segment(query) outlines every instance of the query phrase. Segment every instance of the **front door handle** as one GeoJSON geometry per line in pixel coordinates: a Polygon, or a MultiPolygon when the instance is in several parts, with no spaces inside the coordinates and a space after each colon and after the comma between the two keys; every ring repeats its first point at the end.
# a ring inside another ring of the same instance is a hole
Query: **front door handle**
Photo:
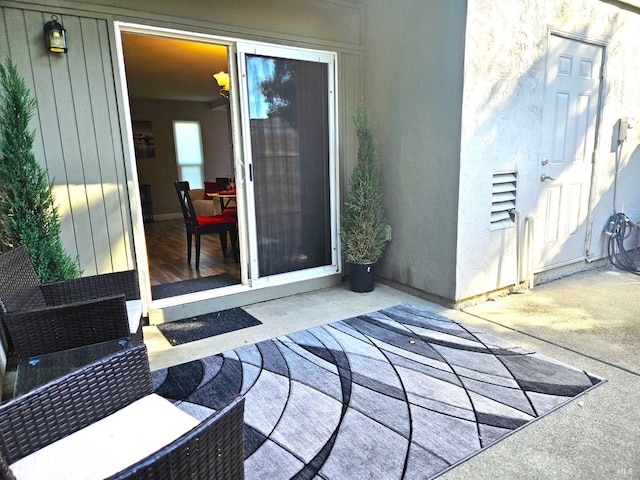
{"type": "Polygon", "coordinates": [[[547,175],[543,174],[540,177],[540,181],[543,182],[547,180],[555,180],[555,179],[547,175]]]}

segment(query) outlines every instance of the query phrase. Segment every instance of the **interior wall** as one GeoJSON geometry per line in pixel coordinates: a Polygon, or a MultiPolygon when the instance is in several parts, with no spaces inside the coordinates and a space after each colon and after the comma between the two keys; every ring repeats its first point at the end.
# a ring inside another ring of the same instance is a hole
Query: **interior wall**
{"type": "Polygon", "coordinates": [[[455,291],[455,278],[458,202],[461,108],[466,1],[406,0],[400,4],[383,0],[366,1],[366,36],[365,101],[371,114],[378,141],[385,211],[394,236],[382,257],[379,273],[384,277],[443,298],[453,298],[455,291]]]}
{"type": "MultiPolygon", "coordinates": [[[[178,179],[173,128],[173,121],[178,120],[200,122],[203,146],[204,164],[204,181],[214,181],[217,176],[228,176],[231,171],[232,160],[229,142],[228,111],[224,109],[211,110],[204,103],[158,100],[138,100],[130,100],[132,120],[150,121],[153,129],[155,149],[155,157],[136,159],[139,183],[151,185],[154,215],[157,217],[182,215],[177,199],[174,184],[178,179]]],[[[190,185],[191,188],[203,188],[203,185],[190,185]]]]}

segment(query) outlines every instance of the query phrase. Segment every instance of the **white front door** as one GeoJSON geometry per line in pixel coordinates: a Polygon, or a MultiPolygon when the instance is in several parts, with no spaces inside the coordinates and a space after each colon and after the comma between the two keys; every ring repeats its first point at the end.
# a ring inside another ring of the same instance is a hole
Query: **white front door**
{"type": "Polygon", "coordinates": [[[582,260],[585,256],[586,218],[587,220],[592,170],[592,161],[595,144],[603,54],[602,47],[579,41],[550,35],[545,100],[543,108],[543,140],[539,172],[539,193],[536,217],[534,262],[536,272],[582,260]]]}

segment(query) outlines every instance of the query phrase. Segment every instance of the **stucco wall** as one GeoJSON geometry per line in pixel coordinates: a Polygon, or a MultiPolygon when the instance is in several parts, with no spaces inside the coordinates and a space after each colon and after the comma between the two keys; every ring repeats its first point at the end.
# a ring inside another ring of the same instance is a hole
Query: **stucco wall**
{"type": "Polygon", "coordinates": [[[366,1],[366,40],[365,101],[371,112],[377,135],[386,215],[393,230],[393,239],[388,245],[382,259],[379,272],[382,276],[440,297],[453,298],[455,290],[455,270],[458,204],[458,168],[460,148],[460,124],[466,1],[407,0],[399,3],[385,0],[366,1]]]}
{"type": "MultiPolygon", "coordinates": [[[[604,255],[602,229],[613,208],[613,184],[615,157],[612,137],[618,118],[622,116],[640,116],[640,93],[636,83],[640,73],[640,52],[637,47],[637,34],[640,30],[640,16],[632,9],[621,9],[609,3],[593,0],[549,0],[544,2],[513,0],[470,0],[468,8],[461,152],[456,299],[462,299],[513,284],[515,280],[515,229],[489,230],[492,174],[515,169],[519,176],[517,209],[525,216],[534,212],[539,187],[542,107],[544,97],[547,41],[550,30],[566,33],[577,38],[604,44],[606,52],[606,69],[598,145],[595,161],[592,217],[589,257],[594,260],[604,255]]],[[[623,150],[617,207],[635,219],[640,217],[640,196],[636,185],[640,168],[640,155],[637,151],[639,129],[630,132],[630,137],[623,150]]]]}

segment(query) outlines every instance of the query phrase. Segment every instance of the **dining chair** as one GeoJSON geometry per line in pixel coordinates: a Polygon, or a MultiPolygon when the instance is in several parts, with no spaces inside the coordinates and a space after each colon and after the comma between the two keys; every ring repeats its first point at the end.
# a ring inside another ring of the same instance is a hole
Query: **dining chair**
{"type": "Polygon", "coordinates": [[[189,193],[190,189],[188,181],[176,181],[175,187],[183,215],[186,230],[187,244],[187,263],[191,264],[191,252],[192,238],[195,238],[195,251],[196,255],[195,264],[195,268],[199,270],[200,249],[201,236],[206,234],[217,233],[220,239],[223,255],[227,257],[227,234],[230,236],[232,252],[235,262],[239,262],[237,219],[231,216],[222,214],[221,215],[203,216],[197,215],[191,198],[189,193]]]}
{"type": "Polygon", "coordinates": [[[133,343],[140,343],[142,339],[142,308],[136,271],[132,270],[90,276],[41,284],[25,248],[20,246],[0,255],[0,315],[2,339],[8,355],[22,358],[55,352],[116,339],[130,338],[133,343]]]}
{"type": "Polygon", "coordinates": [[[220,190],[228,190],[230,186],[231,182],[231,177],[216,177],[216,182],[220,190]]]}

